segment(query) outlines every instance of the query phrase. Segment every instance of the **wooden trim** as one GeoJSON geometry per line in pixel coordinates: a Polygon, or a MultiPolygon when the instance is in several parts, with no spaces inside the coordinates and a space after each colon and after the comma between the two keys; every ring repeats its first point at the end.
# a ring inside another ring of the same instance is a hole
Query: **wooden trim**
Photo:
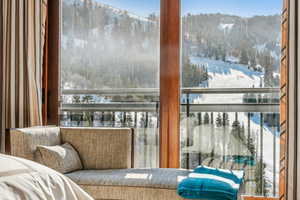
{"type": "Polygon", "coordinates": [[[161,0],[161,11],[160,46],[160,167],[165,168],[180,168],[180,128],[179,129],[180,121],[180,81],[180,0],[161,0]]]}
{"type": "Polygon", "coordinates": [[[280,129],[281,127],[280,136],[280,163],[279,186],[279,199],[282,200],[288,199],[286,197],[286,190],[287,176],[286,178],[287,171],[287,167],[288,137],[288,111],[287,113],[288,107],[288,77],[289,55],[289,10],[289,0],[284,0],[283,4],[282,21],[281,30],[282,28],[282,35],[281,50],[282,54],[281,61],[281,87],[280,110],[280,129]]]}
{"type": "Polygon", "coordinates": [[[6,129],[5,132],[5,154],[6,154],[10,155],[11,153],[11,148],[10,133],[10,129],[6,129]]]}
{"type": "MultiPolygon", "coordinates": [[[[0,4],[0,11],[1,9],[0,16],[0,37],[1,35],[0,44],[0,94],[2,97],[3,93],[3,79],[4,69],[3,65],[4,65],[3,61],[4,45],[3,38],[4,32],[3,23],[4,17],[3,6],[3,2],[5,1],[1,1],[0,4]]],[[[1,98],[0,109],[0,152],[4,152],[5,150],[3,146],[2,146],[5,141],[3,141],[4,137],[5,137],[5,133],[3,133],[4,129],[5,126],[3,121],[2,118],[4,116],[3,111],[3,103],[1,98]]]]}
{"type": "Polygon", "coordinates": [[[59,125],[59,116],[60,94],[60,1],[56,0],[57,1],[49,0],[48,3],[48,47],[47,76],[46,82],[47,88],[45,92],[45,96],[47,97],[46,111],[45,112],[47,116],[47,121],[46,125],[59,125]]]}
{"type": "Polygon", "coordinates": [[[49,45],[48,47],[49,42],[48,35],[48,13],[46,17],[45,30],[45,40],[43,58],[43,66],[42,85],[42,115],[43,125],[47,125],[48,123],[48,109],[47,111],[48,103],[48,64],[48,59],[49,59],[48,55],[48,51],[49,45]]]}

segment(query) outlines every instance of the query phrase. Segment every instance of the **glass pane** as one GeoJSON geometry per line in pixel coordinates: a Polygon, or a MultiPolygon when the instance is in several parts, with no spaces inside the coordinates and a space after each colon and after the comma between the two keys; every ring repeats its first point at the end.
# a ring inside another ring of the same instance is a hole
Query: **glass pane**
{"type": "Polygon", "coordinates": [[[61,79],[62,95],[61,126],[126,127],[135,127],[135,167],[158,167],[158,144],[159,82],[159,0],[155,0],[148,3],[131,0],[126,1],[94,0],[62,0],[62,9],[61,62],[61,79]]]}
{"type": "Polygon", "coordinates": [[[234,0],[214,0],[208,1],[182,0],[182,71],[181,78],[182,82],[181,109],[181,167],[186,168],[193,168],[201,164],[213,167],[231,169],[244,169],[246,173],[244,193],[252,195],[278,196],[279,180],[279,108],[280,50],[281,31],[280,29],[282,0],[254,0],[250,1],[234,0]]]}

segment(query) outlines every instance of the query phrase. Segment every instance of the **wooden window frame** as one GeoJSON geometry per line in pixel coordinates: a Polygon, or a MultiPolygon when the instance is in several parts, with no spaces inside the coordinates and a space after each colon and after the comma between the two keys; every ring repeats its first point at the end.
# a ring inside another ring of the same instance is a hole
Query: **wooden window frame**
{"type": "Polygon", "coordinates": [[[160,38],[160,111],[160,168],[180,168],[180,93],[180,22],[180,0],[161,0],[161,15],[160,38]]]}
{"type": "Polygon", "coordinates": [[[47,14],[46,25],[45,44],[43,64],[43,100],[42,110],[43,118],[43,125],[59,125],[60,91],[60,17],[61,17],[60,13],[61,8],[60,4],[60,0],[48,0],[47,14]]]}

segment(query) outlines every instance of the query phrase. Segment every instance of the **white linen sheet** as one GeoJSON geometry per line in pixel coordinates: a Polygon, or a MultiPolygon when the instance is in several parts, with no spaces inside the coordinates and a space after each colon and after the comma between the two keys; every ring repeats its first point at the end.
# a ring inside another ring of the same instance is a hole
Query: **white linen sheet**
{"type": "Polygon", "coordinates": [[[61,174],[53,170],[39,164],[31,161],[2,154],[0,154],[0,200],[93,200],[93,198],[91,197],[72,181],[68,178],[61,174]]]}

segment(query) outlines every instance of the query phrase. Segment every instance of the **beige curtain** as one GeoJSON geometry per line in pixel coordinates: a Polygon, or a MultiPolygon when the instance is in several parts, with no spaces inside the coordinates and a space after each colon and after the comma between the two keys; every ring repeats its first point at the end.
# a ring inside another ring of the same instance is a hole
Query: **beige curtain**
{"type": "Polygon", "coordinates": [[[287,182],[285,190],[286,192],[286,200],[300,200],[300,134],[300,39],[300,5],[298,0],[289,0],[289,21],[288,56],[289,60],[288,65],[288,112],[287,137],[288,143],[286,151],[287,161],[287,182]]]}
{"type": "Polygon", "coordinates": [[[1,10],[0,23],[1,27],[0,32],[1,48],[0,63],[1,67],[0,72],[0,111],[1,151],[4,152],[5,128],[14,128],[42,125],[42,62],[46,15],[47,7],[47,0],[0,0],[0,6],[1,10]]]}

